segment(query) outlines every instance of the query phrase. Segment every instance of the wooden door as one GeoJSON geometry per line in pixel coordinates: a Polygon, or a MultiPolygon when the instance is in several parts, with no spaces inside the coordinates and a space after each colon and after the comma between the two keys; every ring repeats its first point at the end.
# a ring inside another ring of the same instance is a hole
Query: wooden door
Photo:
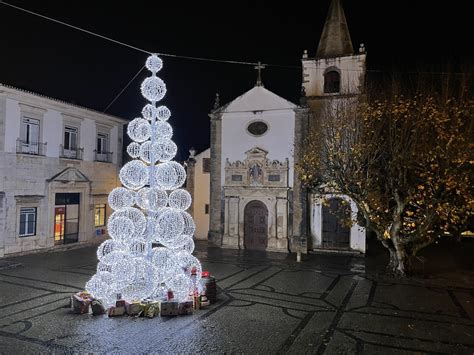
{"type": "Polygon", "coordinates": [[[252,201],[245,206],[244,217],[244,243],[245,249],[256,250],[264,250],[267,248],[268,240],[268,211],[265,205],[259,201],[252,201]]]}
{"type": "Polygon", "coordinates": [[[344,223],[350,216],[350,209],[348,205],[341,202],[344,200],[337,198],[329,199],[329,205],[323,205],[322,217],[323,221],[322,240],[323,247],[330,248],[335,248],[348,249],[350,246],[350,229],[347,225],[347,221],[344,223]]]}

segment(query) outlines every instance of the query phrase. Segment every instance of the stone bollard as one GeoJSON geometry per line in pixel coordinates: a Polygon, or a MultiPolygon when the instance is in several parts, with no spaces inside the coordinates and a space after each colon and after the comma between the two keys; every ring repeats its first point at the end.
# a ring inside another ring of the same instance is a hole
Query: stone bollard
{"type": "Polygon", "coordinates": [[[299,262],[301,262],[301,251],[298,251],[297,253],[297,257],[296,261],[299,262]]]}

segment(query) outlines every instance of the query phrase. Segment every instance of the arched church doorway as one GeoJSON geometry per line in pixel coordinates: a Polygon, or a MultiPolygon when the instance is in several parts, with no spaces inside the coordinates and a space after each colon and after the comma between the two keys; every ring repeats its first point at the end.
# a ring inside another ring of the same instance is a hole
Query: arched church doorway
{"type": "Polygon", "coordinates": [[[254,200],[247,204],[244,211],[244,245],[245,249],[254,250],[264,250],[267,248],[268,240],[268,210],[263,202],[254,200]]]}
{"type": "Polygon", "coordinates": [[[339,198],[331,198],[328,203],[323,205],[322,212],[322,246],[325,248],[331,248],[350,249],[350,228],[347,224],[350,217],[350,209],[349,205],[339,198]]]}

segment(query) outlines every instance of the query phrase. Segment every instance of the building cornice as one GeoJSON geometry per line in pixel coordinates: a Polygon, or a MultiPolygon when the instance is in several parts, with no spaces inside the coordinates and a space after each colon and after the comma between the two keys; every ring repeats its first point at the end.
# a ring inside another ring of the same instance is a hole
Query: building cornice
{"type": "Polygon", "coordinates": [[[92,109],[69,103],[65,101],[14,87],[0,83],[0,95],[16,100],[23,105],[45,109],[50,109],[58,111],[65,115],[73,116],[77,118],[88,118],[106,124],[112,122],[116,124],[124,124],[129,122],[128,120],[96,111],[92,109]]]}

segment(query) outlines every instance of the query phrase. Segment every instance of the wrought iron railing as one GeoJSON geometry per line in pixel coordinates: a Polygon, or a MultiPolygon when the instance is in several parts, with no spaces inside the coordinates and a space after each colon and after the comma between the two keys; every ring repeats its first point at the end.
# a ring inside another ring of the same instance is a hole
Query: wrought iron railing
{"type": "Polygon", "coordinates": [[[82,160],[83,158],[83,148],[76,148],[68,149],[64,149],[63,145],[60,145],[60,157],[63,158],[74,159],[78,160],[82,160]]]}
{"type": "Polygon", "coordinates": [[[25,154],[36,155],[45,156],[46,154],[47,143],[33,142],[24,141],[20,139],[17,139],[17,143],[16,150],[18,154],[25,154]]]}
{"type": "Polygon", "coordinates": [[[112,152],[107,152],[101,151],[103,152],[97,152],[97,150],[94,150],[94,161],[102,162],[106,162],[111,163],[112,161],[112,152]]]}

